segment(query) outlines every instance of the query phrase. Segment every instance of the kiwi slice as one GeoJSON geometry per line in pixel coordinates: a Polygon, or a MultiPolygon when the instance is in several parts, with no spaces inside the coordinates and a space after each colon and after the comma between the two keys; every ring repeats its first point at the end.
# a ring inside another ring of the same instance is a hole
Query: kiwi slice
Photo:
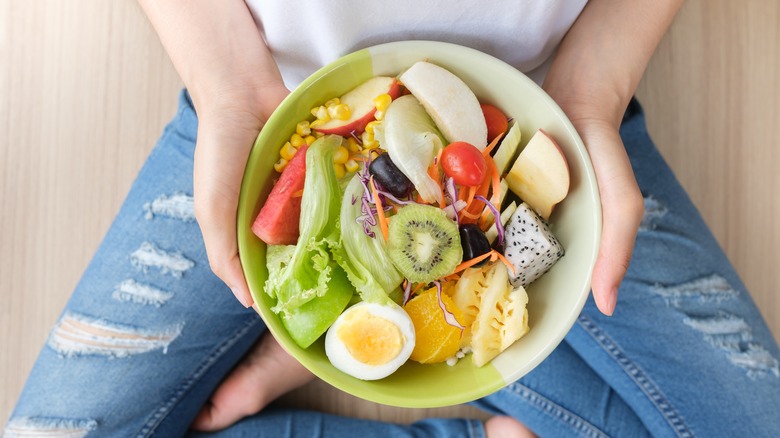
{"type": "Polygon", "coordinates": [[[400,273],[410,281],[420,283],[428,283],[438,279],[452,272],[462,259],[462,251],[459,232],[457,224],[446,216],[443,210],[431,206],[419,204],[410,204],[399,209],[398,213],[391,217],[389,225],[388,248],[389,256],[400,273]]]}

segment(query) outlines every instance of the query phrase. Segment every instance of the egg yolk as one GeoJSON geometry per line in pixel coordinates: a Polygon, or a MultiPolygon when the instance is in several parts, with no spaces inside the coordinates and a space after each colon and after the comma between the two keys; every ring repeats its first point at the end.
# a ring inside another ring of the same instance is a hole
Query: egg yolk
{"type": "Polygon", "coordinates": [[[374,315],[362,308],[349,314],[337,331],[337,335],[349,352],[356,360],[369,365],[382,365],[392,360],[401,352],[405,339],[398,327],[388,319],[374,315]]]}

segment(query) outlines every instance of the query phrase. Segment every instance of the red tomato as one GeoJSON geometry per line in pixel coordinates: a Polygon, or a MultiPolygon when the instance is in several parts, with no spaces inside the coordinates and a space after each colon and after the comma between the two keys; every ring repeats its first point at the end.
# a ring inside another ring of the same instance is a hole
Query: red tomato
{"type": "Polygon", "coordinates": [[[504,113],[496,107],[488,104],[480,104],[487,125],[488,133],[487,141],[489,142],[496,138],[499,135],[506,132],[508,128],[508,120],[504,113]]]}
{"type": "Polygon", "coordinates": [[[454,142],[445,147],[442,152],[441,159],[441,165],[445,174],[453,179],[458,185],[471,187],[480,185],[485,177],[487,169],[487,165],[481,151],[470,143],[464,142],[454,142]]]}

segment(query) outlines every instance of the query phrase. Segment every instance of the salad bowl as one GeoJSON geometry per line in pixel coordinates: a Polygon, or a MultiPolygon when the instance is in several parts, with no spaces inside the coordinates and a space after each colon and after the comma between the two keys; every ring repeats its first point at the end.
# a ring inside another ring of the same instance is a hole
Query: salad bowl
{"type": "Polygon", "coordinates": [[[579,315],[590,291],[591,273],[597,257],[601,226],[601,206],[595,177],[588,154],[579,136],[561,109],[536,83],[509,65],[491,56],[473,49],[447,43],[427,41],[404,41],[370,47],[347,55],[320,69],[299,85],[280,105],[270,118],[255,142],[246,167],[240,195],[237,222],[239,253],[249,287],[256,303],[255,307],[271,332],[286,350],[319,378],[350,394],[376,403],[411,408],[442,407],[468,402],[495,392],[529,372],[546,358],[562,340],[579,315]],[[371,381],[360,380],[338,371],[328,360],[322,338],[306,349],[300,348],[287,333],[278,315],[271,311],[275,301],[263,290],[268,274],[266,266],[266,245],[250,231],[252,224],[270,191],[276,176],[273,166],[280,147],[294,130],[298,122],[310,116],[310,109],[333,97],[341,95],[363,82],[377,75],[396,76],[419,60],[426,60],[444,67],[462,79],[480,100],[497,106],[518,123],[524,137],[521,148],[539,128],[554,137],[567,159],[571,180],[569,195],[555,210],[550,220],[553,231],[566,250],[566,255],[547,273],[527,288],[530,331],[488,364],[477,368],[468,357],[451,366],[446,364],[424,365],[409,361],[393,374],[383,379],[371,381]]]}

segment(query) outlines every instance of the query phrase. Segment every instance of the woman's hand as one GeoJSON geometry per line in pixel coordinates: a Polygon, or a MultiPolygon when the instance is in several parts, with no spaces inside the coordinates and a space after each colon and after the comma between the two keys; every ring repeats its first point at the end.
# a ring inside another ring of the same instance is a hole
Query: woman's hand
{"type": "Polygon", "coordinates": [[[202,232],[212,271],[230,287],[237,299],[246,307],[251,306],[253,302],[248,290],[238,255],[236,217],[240,186],[250,150],[260,130],[273,110],[289,92],[283,85],[271,89],[255,90],[249,89],[223,90],[216,101],[193,96],[197,108],[204,108],[198,111],[199,121],[194,168],[194,197],[196,217],[202,232]],[[259,105],[256,98],[260,94],[263,105],[259,105]]]}
{"type": "Polygon", "coordinates": [[[597,307],[606,315],[612,315],[615,308],[619,286],[629,265],[638,229],[644,210],[644,203],[619,133],[619,127],[625,110],[657,45],[667,30],[683,0],[635,0],[628,2],[617,0],[590,0],[563,40],[544,83],[544,88],[561,107],[573,123],[589,152],[596,175],[602,202],[602,234],[599,252],[592,280],[592,290],[597,307]]]}
{"type": "Polygon", "coordinates": [[[600,310],[607,315],[612,315],[616,304],[619,286],[626,272],[630,262],[638,229],[644,212],[644,202],[619,133],[619,122],[597,118],[598,113],[590,108],[580,109],[563,101],[562,106],[588,149],[597,179],[602,205],[602,234],[597,261],[593,271],[592,286],[595,302],[600,310]]]}
{"type": "Polygon", "coordinates": [[[195,214],[202,231],[211,268],[231,289],[238,300],[248,308],[253,301],[249,292],[238,257],[236,234],[236,213],[240,186],[249,152],[260,130],[272,112],[289,92],[284,86],[280,73],[244,1],[240,0],[209,1],[204,0],[139,0],[191,95],[199,118],[198,135],[195,156],[194,183],[195,214]]]}

